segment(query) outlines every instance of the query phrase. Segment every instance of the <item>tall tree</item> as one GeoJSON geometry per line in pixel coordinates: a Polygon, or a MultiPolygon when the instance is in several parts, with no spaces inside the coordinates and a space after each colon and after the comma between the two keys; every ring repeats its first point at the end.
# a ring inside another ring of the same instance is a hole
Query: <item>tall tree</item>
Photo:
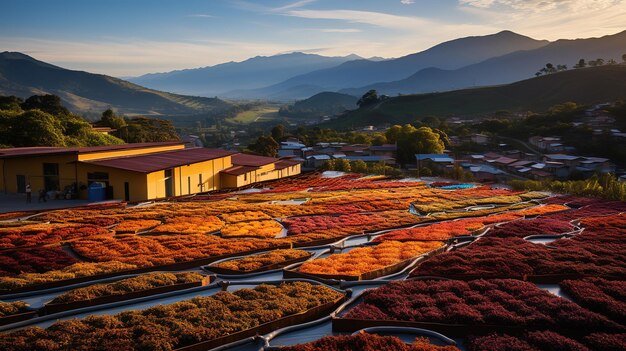
{"type": "Polygon", "coordinates": [[[46,112],[52,115],[68,115],[70,114],[69,110],[62,105],[60,97],[53,95],[35,95],[30,97],[24,101],[21,106],[23,110],[27,110],[38,109],[42,111],[46,112]]]}
{"type": "Polygon", "coordinates": [[[579,59],[578,63],[574,65],[574,68],[578,69],[579,68],[583,68],[587,66],[587,64],[585,60],[585,59],[580,58],[582,59],[579,59]]]}
{"type": "Polygon", "coordinates": [[[367,173],[368,171],[368,167],[366,163],[362,160],[358,160],[351,162],[351,170],[352,172],[361,173],[367,173]]]}
{"type": "Polygon", "coordinates": [[[417,128],[409,124],[403,126],[395,125],[387,130],[387,135],[388,142],[397,142],[398,148],[397,152],[398,162],[403,165],[415,161],[415,154],[422,153],[429,153],[438,154],[443,153],[445,146],[445,133],[430,128],[425,126],[417,128]]]}
{"type": "Polygon", "coordinates": [[[258,154],[264,156],[275,157],[278,151],[279,146],[272,136],[263,135],[258,138],[255,143],[249,146],[249,149],[258,154]]]}
{"type": "Polygon", "coordinates": [[[333,168],[337,171],[346,172],[351,172],[351,165],[349,161],[345,159],[339,159],[335,160],[335,168],[333,168]]]}
{"type": "Polygon", "coordinates": [[[363,107],[379,102],[379,98],[377,92],[377,91],[372,89],[367,92],[358,100],[357,104],[359,107],[363,107]]]}
{"type": "Polygon", "coordinates": [[[275,141],[281,141],[285,136],[285,127],[281,124],[279,124],[272,128],[271,132],[272,138],[274,138],[275,141]]]}

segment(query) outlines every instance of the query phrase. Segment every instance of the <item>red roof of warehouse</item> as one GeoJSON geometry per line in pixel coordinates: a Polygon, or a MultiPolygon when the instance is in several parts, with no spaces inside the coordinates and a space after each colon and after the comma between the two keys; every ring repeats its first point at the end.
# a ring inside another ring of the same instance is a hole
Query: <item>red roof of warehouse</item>
{"type": "Polygon", "coordinates": [[[223,173],[236,176],[243,175],[243,174],[257,170],[260,167],[246,166],[234,166],[227,169],[221,171],[220,173],[223,173]]]}
{"type": "Polygon", "coordinates": [[[238,154],[232,156],[232,161],[233,165],[247,166],[251,166],[258,167],[276,162],[279,160],[277,158],[261,156],[245,154],[238,154]]]}
{"type": "Polygon", "coordinates": [[[178,141],[174,141],[172,142],[157,142],[135,143],[103,146],[85,147],[24,147],[0,149],[0,158],[5,158],[25,156],[49,155],[54,154],[77,154],[92,153],[125,150],[141,148],[147,148],[178,145],[184,144],[178,141]]]}
{"type": "Polygon", "coordinates": [[[196,163],[224,157],[235,154],[236,152],[218,149],[198,148],[189,148],[180,150],[168,151],[142,155],[83,161],[84,163],[125,170],[144,173],[149,173],[165,169],[196,163]]]}
{"type": "Polygon", "coordinates": [[[295,165],[300,164],[300,162],[292,160],[286,159],[284,159],[277,162],[276,161],[275,168],[277,170],[281,170],[295,165]]]}

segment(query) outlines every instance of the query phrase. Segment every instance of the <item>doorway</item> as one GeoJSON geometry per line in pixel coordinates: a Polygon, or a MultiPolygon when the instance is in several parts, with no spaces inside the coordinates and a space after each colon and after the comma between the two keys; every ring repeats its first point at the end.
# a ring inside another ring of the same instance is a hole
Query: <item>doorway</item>
{"type": "Polygon", "coordinates": [[[165,197],[172,197],[173,195],[173,173],[172,169],[166,169],[165,172],[165,197]]]}
{"type": "Polygon", "coordinates": [[[26,191],[26,176],[24,175],[17,175],[17,192],[20,193],[25,193],[26,191]]]}
{"type": "Polygon", "coordinates": [[[56,190],[60,190],[59,177],[59,167],[58,163],[43,163],[44,187],[46,191],[56,190]]]}

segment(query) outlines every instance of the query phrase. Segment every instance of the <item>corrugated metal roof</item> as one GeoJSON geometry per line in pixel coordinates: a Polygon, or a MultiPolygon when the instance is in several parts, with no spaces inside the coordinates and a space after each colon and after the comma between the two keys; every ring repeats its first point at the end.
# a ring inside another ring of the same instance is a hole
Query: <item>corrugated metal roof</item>
{"type": "Polygon", "coordinates": [[[397,150],[397,146],[394,144],[382,144],[384,145],[376,146],[372,146],[370,147],[370,151],[395,151],[397,150]]]}
{"type": "Polygon", "coordinates": [[[74,147],[70,148],[62,147],[28,147],[14,148],[0,149],[0,158],[5,158],[27,156],[58,154],[80,154],[113,151],[125,150],[141,148],[164,147],[163,146],[181,145],[185,143],[178,141],[173,142],[158,142],[136,143],[103,146],[85,147],[74,147]]]}
{"type": "Polygon", "coordinates": [[[276,170],[280,170],[293,166],[300,164],[300,162],[292,160],[280,160],[275,164],[275,168],[276,170]]]}
{"type": "Polygon", "coordinates": [[[581,158],[577,156],[576,156],[560,154],[549,154],[544,156],[546,156],[546,158],[554,160],[575,160],[581,158]]]}
{"type": "Polygon", "coordinates": [[[536,163],[537,162],[525,160],[522,160],[515,162],[509,165],[511,166],[516,167],[521,167],[536,163]]]}
{"type": "Polygon", "coordinates": [[[221,171],[220,173],[224,173],[226,174],[238,176],[250,172],[257,170],[260,167],[244,166],[234,166],[227,169],[221,171]]]}
{"type": "Polygon", "coordinates": [[[143,155],[102,159],[87,161],[81,161],[84,163],[113,168],[143,173],[149,173],[161,170],[205,161],[228,156],[235,154],[235,152],[218,149],[196,148],[189,148],[180,150],[161,152],[143,155]]]}
{"type": "Polygon", "coordinates": [[[307,158],[307,159],[324,160],[329,160],[332,158],[328,155],[312,155],[305,158],[307,158]]]}
{"type": "Polygon", "coordinates": [[[277,158],[261,156],[245,154],[237,154],[232,156],[232,163],[235,165],[248,166],[252,166],[257,167],[265,165],[279,161],[277,158]]]}
{"type": "Polygon", "coordinates": [[[503,164],[507,165],[518,161],[517,159],[506,157],[505,158],[504,156],[491,161],[496,163],[503,164]]]}
{"type": "Polygon", "coordinates": [[[351,161],[355,161],[360,160],[366,162],[388,161],[391,161],[396,160],[392,157],[384,156],[346,156],[345,159],[351,161]]]}
{"type": "Polygon", "coordinates": [[[417,160],[424,160],[429,159],[433,160],[438,159],[449,159],[451,160],[450,156],[446,154],[416,154],[415,156],[417,160]]]}

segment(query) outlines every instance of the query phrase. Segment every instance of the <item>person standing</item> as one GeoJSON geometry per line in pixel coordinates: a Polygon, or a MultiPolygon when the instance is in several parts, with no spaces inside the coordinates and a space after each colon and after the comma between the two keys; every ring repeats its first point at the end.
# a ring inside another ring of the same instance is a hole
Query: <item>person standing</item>
{"type": "Polygon", "coordinates": [[[47,191],[46,193],[45,189],[40,189],[39,192],[38,203],[42,202],[40,201],[47,202],[47,191]]]}
{"type": "Polygon", "coordinates": [[[32,190],[29,182],[26,186],[25,190],[26,194],[26,201],[27,203],[31,203],[32,199],[31,197],[32,195],[32,190]]]}

